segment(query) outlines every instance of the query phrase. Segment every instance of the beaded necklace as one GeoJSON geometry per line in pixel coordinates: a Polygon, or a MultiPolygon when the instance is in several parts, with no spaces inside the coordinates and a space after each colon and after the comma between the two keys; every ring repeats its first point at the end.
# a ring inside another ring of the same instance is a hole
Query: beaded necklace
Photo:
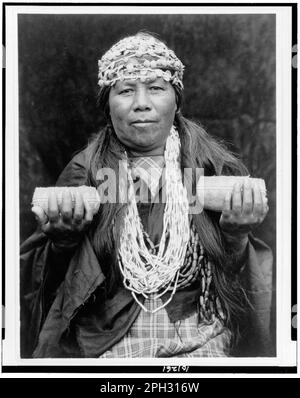
{"type": "Polygon", "coordinates": [[[153,311],[153,313],[163,309],[172,299],[177,289],[181,290],[194,283],[199,283],[199,290],[198,311],[199,317],[202,321],[211,322],[217,317],[224,320],[225,316],[220,301],[215,291],[212,279],[212,265],[205,255],[204,250],[192,219],[188,214],[188,200],[186,190],[182,183],[179,157],[180,151],[180,142],[177,130],[173,126],[167,140],[165,154],[166,176],[166,203],[164,215],[164,226],[160,244],[154,245],[148,234],[143,228],[137,208],[131,173],[128,174],[129,181],[128,204],[120,237],[120,242],[118,256],[118,262],[123,278],[124,286],[131,291],[134,298],[144,311],[149,311],[137,298],[137,293],[154,300],[161,297],[167,292],[171,292],[169,299],[153,311]]]}
{"type": "MultiPolygon", "coordinates": [[[[215,321],[216,317],[225,321],[225,317],[220,300],[216,293],[213,281],[212,270],[213,265],[204,253],[204,249],[191,217],[190,224],[190,238],[187,247],[184,263],[180,270],[176,291],[182,290],[194,283],[196,283],[199,288],[199,297],[197,301],[198,313],[200,321],[209,323],[215,321]]],[[[145,230],[145,237],[150,249],[155,255],[158,246],[154,246],[147,232],[145,230]]],[[[168,290],[173,289],[170,286],[168,290]]]]}
{"type": "Polygon", "coordinates": [[[177,131],[173,125],[167,140],[165,152],[166,172],[166,203],[164,213],[162,234],[157,254],[149,250],[145,242],[145,233],[138,213],[132,179],[129,172],[128,203],[121,232],[118,256],[118,262],[123,278],[124,286],[130,290],[137,303],[144,309],[142,303],[137,299],[137,294],[141,294],[145,297],[157,293],[154,299],[160,297],[171,288],[172,293],[169,299],[160,307],[156,311],[166,306],[172,299],[177,287],[181,268],[183,264],[190,235],[189,220],[188,214],[189,206],[187,192],[182,182],[180,166],[180,139],[177,131]]]}

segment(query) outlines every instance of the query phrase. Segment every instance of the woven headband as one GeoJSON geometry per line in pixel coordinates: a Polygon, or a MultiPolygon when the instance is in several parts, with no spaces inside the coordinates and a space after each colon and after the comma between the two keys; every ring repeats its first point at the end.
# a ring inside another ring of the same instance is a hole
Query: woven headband
{"type": "Polygon", "coordinates": [[[176,57],[175,53],[171,50],[163,43],[148,35],[138,35],[126,38],[118,42],[109,50],[108,50],[98,62],[99,71],[98,78],[98,84],[101,88],[105,86],[112,86],[118,81],[122,81],[126,79],[139,79],[143,82],[150,82],[160,77],[182,89],[183,85],[182,81],[183,77],[184,66],[180,60],[176,57]]]}

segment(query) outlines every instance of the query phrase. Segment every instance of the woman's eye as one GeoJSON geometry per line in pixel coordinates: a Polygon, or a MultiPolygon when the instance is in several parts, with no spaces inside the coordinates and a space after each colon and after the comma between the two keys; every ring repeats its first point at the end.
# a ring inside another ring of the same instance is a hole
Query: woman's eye
{"type": "Polygon", "coordinates": [[[164,90],[164,88],[160,86],[152,86],[149,88],[153,91],[157,91],[164,90]]]}
{"type": "Polygon", "coordinates": [[[127,88],[129,89],[124,89],[119,92],[119,94],[128,94],[132,92],[134,90],[127,88]]]}

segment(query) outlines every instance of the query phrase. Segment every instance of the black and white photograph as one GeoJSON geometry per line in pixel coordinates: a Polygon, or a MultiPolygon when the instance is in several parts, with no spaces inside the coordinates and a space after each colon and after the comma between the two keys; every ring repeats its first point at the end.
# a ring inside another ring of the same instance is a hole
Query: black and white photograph
{"type": "Polygon", "coordinates": [[[6,59],[14,67],[6,75],[7,115],[6,150],[6,215],[14,204],[17,211],[13,223],[7,217],[5,284],[5,334],[3,363],[9,366],[49,364],[111,366],[128,364],[188,372],[189,368],[205,366],[295,366],[296,342],[292,338],[291,310],[292,306],[291,223],[291,66],[285,55],[291,53],[291,10],[278,7],[175,7],[86,6],[78,4],[68,7],[44,5],[6,9],[6,27],[15,33],[7,37],[6,59]],[[284,202],[288,208],[283,218],[284,202]]]}

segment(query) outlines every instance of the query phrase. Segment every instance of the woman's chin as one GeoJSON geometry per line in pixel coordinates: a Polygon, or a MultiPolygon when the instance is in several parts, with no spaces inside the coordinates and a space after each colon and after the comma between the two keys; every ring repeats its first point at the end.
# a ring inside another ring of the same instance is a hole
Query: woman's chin
{"type": "Polygon", "coordinates": [[[157,143],[149,142],[138,142],[140,143],[130,146],[129,149],[130,153],[135,154],[147,156],[154,154],[155,155],[163,155],[164,153],[164,146],[158,146],[157,143]]]}
{"type": "Polygon", "coordinates": [[[155,149],[155,147],[159,146],[157,143],[158,140],[153,137],[139,137],[139,139],[138,139],[133,142],[131,142],[131,145],[130,145],[132,149],[141,150],[148,150],[155,149]]]}

